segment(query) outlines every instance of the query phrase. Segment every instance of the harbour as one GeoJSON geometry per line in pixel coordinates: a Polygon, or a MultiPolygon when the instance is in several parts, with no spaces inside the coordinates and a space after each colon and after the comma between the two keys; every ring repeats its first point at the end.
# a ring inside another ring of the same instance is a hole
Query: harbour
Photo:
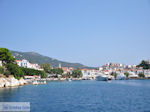
{"type": "Polygon", "coordinates": [[[3,102],[24,102],[29,101],[31,104],[31,112],[42,112],[40,111],[47,112],[75,112],[79,111],[86,112],[136,112],[149,112],[150,110],[149,103],[150,105],[150,81],[148,80],[123,80],[101,81],[89,80],[83,81],[50,81],[45,85],[36,85],[38,86],[30,85],[26,85],[21,87],[11,88],[1,88],[0,91],[0,101],[3,102]]]}

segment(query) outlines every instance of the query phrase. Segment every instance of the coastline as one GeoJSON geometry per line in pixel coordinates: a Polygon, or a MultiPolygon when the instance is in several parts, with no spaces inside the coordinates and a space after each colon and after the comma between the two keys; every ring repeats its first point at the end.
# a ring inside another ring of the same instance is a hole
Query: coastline
{"type": "Polygon", "coordinates": [[[27,81],[22,78],[18,80],[19,79],[15,79],[15,77],[11,75],[12,76],[7,77],[1,76],[0,79],[0,88],[12,87],[21,86],[28,84],[27,81]]]}
{"type": "MultiPolygon", "coordinates": [[[[19,79],[14,79],[16,78],[12,75],[11,75],[8,77],[7,77],[3,75],[1,75],[0,80],[0,88],[14,87],[21,86],[29,84],[37,85],[42,84],[48,84],[45,82],[40,82],[43,81],[68,81],[68,78],[46,78],[34,79],[26,80],[22,78],[18,80],[19,79]]],[[[128,78],[124,80],[133,80],[131,79],[136,80],[141,80],[150,79],[148,78],[128,78]]],[[[86,79],[80,78],[72,78],[71,81],[75,81],[84,80],[86,79]]],[[[90,80],[92,79],[88,79],[86,80],[90,80]]],[[[115,80],[117,79],[112,79],[115,80]]]]}

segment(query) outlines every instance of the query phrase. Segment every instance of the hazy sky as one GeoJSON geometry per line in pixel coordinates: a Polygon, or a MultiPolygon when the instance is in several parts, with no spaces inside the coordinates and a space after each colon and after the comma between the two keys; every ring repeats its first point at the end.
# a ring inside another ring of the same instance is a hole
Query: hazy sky
{"type": "Polygon", "coordinates": [[[4,47],[8,48],[12,50],[21,51],[34,51],[50,57],[70,62],[79,62],[86,65],[93,66],[99,66],[108,62],[115,62],[127,64],[137,64],[143,59],[150,59],[150,0],[0,0],[0,47],[4,47]]]}

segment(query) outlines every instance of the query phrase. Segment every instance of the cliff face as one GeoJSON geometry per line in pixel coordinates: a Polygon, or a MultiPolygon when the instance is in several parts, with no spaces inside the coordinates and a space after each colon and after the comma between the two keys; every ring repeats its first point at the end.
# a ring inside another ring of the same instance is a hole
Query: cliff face
{"type": "Polygon", "coordinates": [[[19,86],[27,84],[27,82],[23,79],[18,80],[16,79],[12,76],[8,77],[0,77],[0,88],[6,87],[10,87],[19,86]]]}

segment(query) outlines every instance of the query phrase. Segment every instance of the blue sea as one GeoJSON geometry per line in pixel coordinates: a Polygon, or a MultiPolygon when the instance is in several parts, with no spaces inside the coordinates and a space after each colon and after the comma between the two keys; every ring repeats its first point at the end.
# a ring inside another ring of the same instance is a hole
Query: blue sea
{"type": "Polygon", "coordinates": [[[78,81],[66,82],[68,81],[60,82],[50,82],[49,81],[47,85],[29,85],[23,86],[21,87],[0,89],[0,102],[30,102],[31,106],[31,112],[150,112],[150,80],[118,80],[116,81],[105,82],[99,81],[78,81]]]}

